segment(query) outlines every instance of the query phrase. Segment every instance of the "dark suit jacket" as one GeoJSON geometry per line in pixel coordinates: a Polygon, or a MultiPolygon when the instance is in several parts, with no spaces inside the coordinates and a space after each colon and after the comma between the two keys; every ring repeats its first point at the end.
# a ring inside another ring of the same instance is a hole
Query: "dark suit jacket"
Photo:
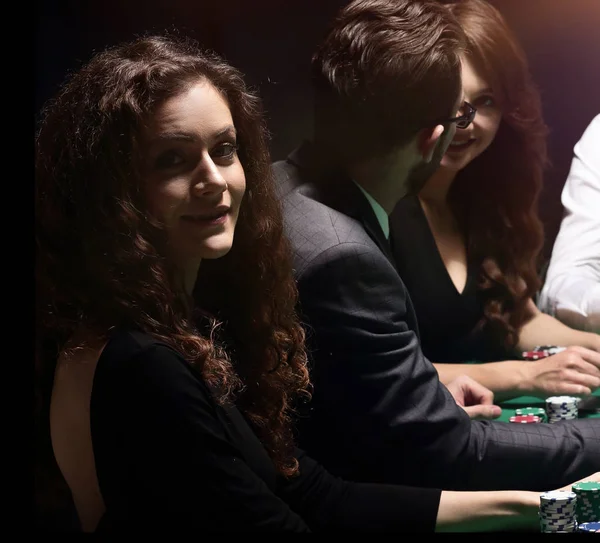
{"type": "Polygon", "coordinates": [[[410,297],[394,265],[389,246],[367,199],[344,173],[331,169],[307,142],[284,160],[273,165],[284,209],[286,230],[293,247],[295,272],[300,294],[300,312],[306,326],[314,391],[313,399],[302,414],[298,425],[300,445],[335,474],[355,480],[435,486],[447,489],[550,489],[567,484],[600,469],[600,419],[581,419],[567,423],[517,425],[496,421],[472,421],[440,382],[435,368],[421,353],[416,319],[410,297]]]}

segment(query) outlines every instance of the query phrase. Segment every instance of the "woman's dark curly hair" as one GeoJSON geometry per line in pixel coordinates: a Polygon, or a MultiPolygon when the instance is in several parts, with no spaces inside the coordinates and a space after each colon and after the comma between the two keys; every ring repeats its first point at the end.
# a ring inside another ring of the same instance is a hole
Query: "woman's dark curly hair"
{"type": "MultiPolygon", "coordinates": [[[[82,325],[105,337],[115,327],[132,327],[148,333],[176,349],[200,371],[219,403],[235,402],[252,422],[280,474],[291,477],[299,468],[293,453],[291,419],[294,398],[310,395],[303,332],[295,311],[297,296],[288,244],[283,232],[283,220],[271,175],[268,139],[259,99],[247,88],[240,73],[215,54],[200,49],[194,41],[172,35],[143,37],[100,53],[74,75],[44,109],[36,140],[35,184],[36,286],[36,379],[41,409],[49,403],[47,387],[39,387],[51,379],[57,354],[65,350],[67,342],[82,325]],[[240,161],[244,168],[247,188],[240,210],[232,250],[221,259],[203,261],[195,290],[196,309],[174,289],[173,270],[164,258],[166,234],[158,222],[148,216],[140,169],[140,133],[159,104],[203,80],[214,86],[227,100],[237,132],[240,161]]],[[[38,418],[38,428],[47,428],[48,420],[38,418]]]]}
{"type": "Polygon", "coordinates": [[[499,130],[490,147],[457,175],[450,192],[450,201],[467,234],[469,256],[481,265],[479,285],[484,298],[484,316],[479,325],[488,327],[508,349],[515,347],[518,341],[518,330],[525,321],[527,301],[537,292],[541,283],[538,272],[543,241],[543,226],[538,214],[538,201],[547,160],[547,128],[543,120],[540,95],[532,79],[524,51],[499,11],[485,0],[460,0],[448,3],[447,7],[459,21],[467,37],[467,55],[490,85],[502,114],[499,130]]]}

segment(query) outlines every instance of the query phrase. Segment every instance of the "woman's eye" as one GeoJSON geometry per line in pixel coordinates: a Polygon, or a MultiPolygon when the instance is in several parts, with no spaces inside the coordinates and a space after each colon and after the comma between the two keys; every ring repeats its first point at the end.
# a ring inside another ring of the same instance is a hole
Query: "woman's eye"
{"type": "Polygon", "coordinates": [[[214,157],[219,158],[232,159],[235,155],[237,151],[237,146],[232,143],[223,143],[218,145],[212,153],[214,157]]]}
{"type": "Polygon", "coordinates": [[[476,105],[480,107],[494,107],[495,105],[494,97],[487,95],[479,97],[476,101],[476,105]]]}
{"type": "Polygon", "coordinates": [[[168,151],[162,154],[157,158],[155,166],[159,169],[166,169],[178,166],[184,162],[184,158],[176,151],[168,151]]]}

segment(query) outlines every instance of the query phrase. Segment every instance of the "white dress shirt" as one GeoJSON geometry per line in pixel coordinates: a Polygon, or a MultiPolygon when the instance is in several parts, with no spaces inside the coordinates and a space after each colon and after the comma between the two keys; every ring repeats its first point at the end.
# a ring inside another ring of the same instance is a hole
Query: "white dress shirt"
{"type": "Polygon", "coordinates": [[[562,192],[561,199],[565,212],[553,249],[545,282],[539,300],[539,307],[543,311],[557,317],[557,310],[567,310],[578,314],[587,319],[592,317],[597,321],[597,317],[600,313],[600,113],[592,120],[575,146],[571,168],[562,192]]]}

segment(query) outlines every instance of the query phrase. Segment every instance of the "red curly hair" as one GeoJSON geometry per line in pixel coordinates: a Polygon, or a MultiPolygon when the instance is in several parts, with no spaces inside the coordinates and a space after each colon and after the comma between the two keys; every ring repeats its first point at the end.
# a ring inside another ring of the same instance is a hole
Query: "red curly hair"
{"type": "Polygon", "coordinates": [[[467,234],[469,255],[481,264],[479,285],[484,297],[484,315],[479,324],[486,327],[508,348],[515,347],[518,341],[518,330],[527,318],[526,303],[539,289],[541,282],[538,272],[543,241],[543,226],[538,214],[538,201],[541,190],[544,170],[547,164],[547,127],[543,121],[540,94],[531,77],[525,53],[500,12],[485,0],[461,0],[454,2],[444,2],[460,23],[467,37],[467,55],[493,89],[495,99],[502,113],[501,123],[496,136],[490,147],[457,175],[448,196],[456,216],[467,234]]]}
{"type": "Polygon", "coordinates": [[[58,96],[46,105],[36,139],[35,182],[36,282],[36,381],[38,396],[37,435],[49,437],[47,410],[56,358],[77,329],[84,326],[105,338],[113,327],[124,326],[143,330],[176,349],[201,372],[220,403],[235,402],[256,427],[256,431],[281,475],[292,476],[297,472],[291,423],[294,399],[310,396],[303,331],[295,312],[297,293],[282,217],[271,177],[268,137],[258,97],[247,88],[240,73],[214,54],[201,50],[193,41],[172,36],[144,37],[99,53],[64,85],[58,96]],[[148,208],[139,171],[141,129],[158,105],[204,79],[226,97],[238,135],[239,153],[247,184],[231,250],[223,259],[203,261],[195,291],[196,309],[173,287],[173,271],[165,258],[165,230],[145,214],[148,208]]]}

